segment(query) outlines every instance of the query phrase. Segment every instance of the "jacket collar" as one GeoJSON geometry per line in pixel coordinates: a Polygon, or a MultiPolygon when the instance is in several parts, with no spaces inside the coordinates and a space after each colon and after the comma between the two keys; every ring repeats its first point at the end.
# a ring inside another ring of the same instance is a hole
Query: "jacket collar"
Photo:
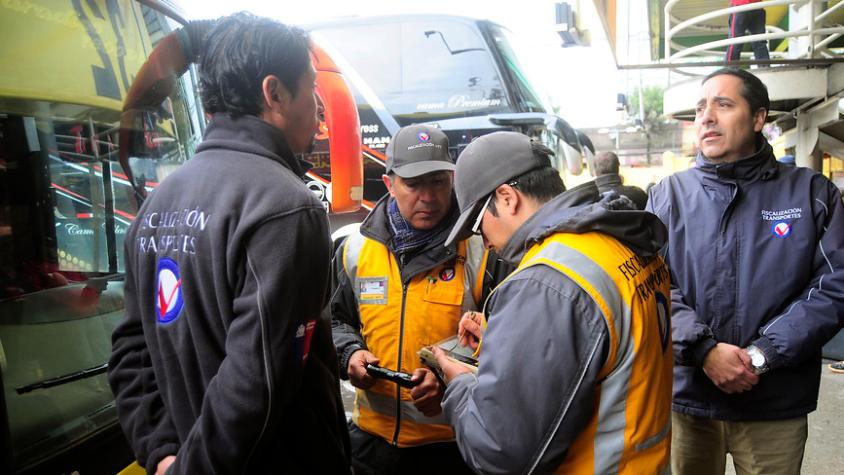
{"type": "Polygon", "coordinates": [[[614,188],[622,186],[622,181],[620,175],[616,174],[604,174],[596,177],[594,181],[599,189],[610,188],[614,188]]]}
{"type": "Polygon", "coordinates": [[[283,134],[280,130],[263,120],[255,116],[247,115],[239,116],[235,118],[226,113],[215,113],[206,129],[203,141],[197,148],[197,152],[216,149],[234,150],[262,156],[280,163],[298,176],[302,177],[310,167],[308,163],[297,159],[287,143],[283,134]]]}
{"type": "Polygon", "coordinates": [[[580,234],[590,232],[599,232],[613,237],[629,248],[640,257],[654,256],[667,243],[667,231],[663,223],[652,213],[636,209],[632,201],[612,191],[601,195],[593,180],[574,188],[558,196],[545,204],[518,229],[502,251],[501,258],[511,264],[516,265],[521,261],[527,249],[556,233],[567,233],[580,234]]]}
{"type": "MultiPolygon", "coordinates": [[[[420,273],[427,270],[442,262],[454,257],[457,253],[457,242],[453,243],[447,247],[443,245],[453,225],[459,216],[459,207],[453,193],[451,207],[449,212],[444,219],[446,225],[440,226],[442,231],[432,236],[431,241],[399,267],[403,282],[420,273]]],[[[391,198],[389,194],[385,194],[377,203],[361,224],[360,229],[361,234],[386,246],[395,255],[395,251],[391,245],[392,232],[390,227],[387,206],[391,198]]]]}
{"type": "Polygon", "coordinates": [[[502,250],[500,256],[503,260],[513,265],[518,265],[532,241],[530,236],[544,229],[551,229],[555,223],[547,223],[549,217],[555,215],[559,209],[567,209],[597,202],[600,198],[600,193],[594,181],[590,181],[575,187],[562,193],[545,204],[519,227],[502,250]]]}
{"type": "Polygon", "coordinates": [[[757,138],[757,151],[751,155],[733,162],[717,164],[709,161],[700,151],[696,158],[696,166],[703,173],[722,179],[746,181],[754,181],[758,179],[766,181],[776,177],[778,168],[771,145],[760,134],[757,138]]]}

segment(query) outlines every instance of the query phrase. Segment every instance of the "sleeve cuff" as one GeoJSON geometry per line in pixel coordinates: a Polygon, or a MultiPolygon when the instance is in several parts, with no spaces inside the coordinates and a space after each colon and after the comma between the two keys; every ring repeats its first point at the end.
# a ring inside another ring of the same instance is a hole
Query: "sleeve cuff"
{"type": "Polygon", "coordinates": [[[783,366],[782,359],[774,346],[773,342],[768,338],[763,336],[750,343],[760,349],[764,355],[768,366],[770,370],[783,366]]]}
{"type": "Polygon", "coordinates": [[[697,367],[701,367],[705,358],[708,353],[717,343],[715,339],[711,337],[707,337],[697,342],[689,348],[689,354],[692,364],[697,367]]]}
{"type": "Polygon", "coordinates": [[[349,361],[353,353],[359,350],[363,350],[365,348],[358,344],[351,344],[344,349],[339,359],[339,372],[340,378],[344,380],[348,380],[348,374],[347,372],[349,361]]]}
{"type": "Polygon", "coordinates": [[[169,443],[161,446],[151,452],[146,460],[146,464],[144,467],[148,473],[155,473],[158,463],[166,457],[170,455],[177,455],[179,449],[179,445],[175,443],[169,443]]]}

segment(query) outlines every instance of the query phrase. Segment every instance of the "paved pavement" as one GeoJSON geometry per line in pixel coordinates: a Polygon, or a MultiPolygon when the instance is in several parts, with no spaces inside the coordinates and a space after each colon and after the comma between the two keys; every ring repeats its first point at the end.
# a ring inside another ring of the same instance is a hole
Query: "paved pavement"
{"type": "MultiPolygon", "coordinates": [[[[832,361],[825,361],[823,364],[818,409],[809,416],[809,434],[802,469],[802,475],[817,475],[844,474],[844,416],[844,374],[833,373],[825,366],[832,361]]],[[[354,397],[354,391],[347,381],[342,381],[341,388],[345,407],[350,418],[354,397]]],[[[728,459],[727,468],[727,474],[736,475],[731,463],[728,459]]]]}

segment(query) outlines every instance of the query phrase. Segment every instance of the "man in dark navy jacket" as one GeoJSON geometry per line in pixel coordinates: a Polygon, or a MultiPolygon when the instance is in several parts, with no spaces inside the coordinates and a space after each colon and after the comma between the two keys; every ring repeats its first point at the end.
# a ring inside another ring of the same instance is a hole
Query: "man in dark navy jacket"
{"type": "Polygon", "coordinates": [[[724,474],[726,452],[731,454],[739,473],[798,474],[807,436],[807,414],[816,409],[821,369],[821,347],[844,325],[844,211],[839,190],[822,175],[807,168],[788,167],[778,163],[761,132],[770,106],[766,87],[759,79],[744,70],[725,68],[708,75],[702,83],[695,120],[699,151],[695,167],[667,178],[651,190],[648,206],[669,228],[668,260],[672,273],[672,329],[675,359],[673,412],[672,467],[674,474],[724,474]]]}
{"type": "Polygon", "coordinates": [[[329,278],[330,239],[324,207],[300,180],[303,171],[294,154],[303,152],[311,145],[318,123],[308,36],[301,30],[243,13],[222,19],[208,35],[199,57],[203,105],[213,115],[195,157],[171,174],[149,195],[126,236],[126,317],[113,333],[113,353],[109,363],[109,381],[114,392],[120,423],[139,462],[151,473],[185,474],[238,473],[349,473],[349,440],[338,384],[337,361],[328,320],[320,318],[329,278]]]}

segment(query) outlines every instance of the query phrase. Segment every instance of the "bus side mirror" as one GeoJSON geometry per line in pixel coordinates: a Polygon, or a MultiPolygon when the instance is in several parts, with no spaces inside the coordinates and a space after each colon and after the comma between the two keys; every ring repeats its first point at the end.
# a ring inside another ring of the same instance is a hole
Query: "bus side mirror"
{"type": "Polygon", "coordinates": [[[553,134],[557,136],[556,149],[554,150],[560,160],[564,161],[566,170],[573,175],[579,175],[583,169],[583,152],[576,131],[563,119],[555,116],[549,125],[549,129],[553,134]]]}

